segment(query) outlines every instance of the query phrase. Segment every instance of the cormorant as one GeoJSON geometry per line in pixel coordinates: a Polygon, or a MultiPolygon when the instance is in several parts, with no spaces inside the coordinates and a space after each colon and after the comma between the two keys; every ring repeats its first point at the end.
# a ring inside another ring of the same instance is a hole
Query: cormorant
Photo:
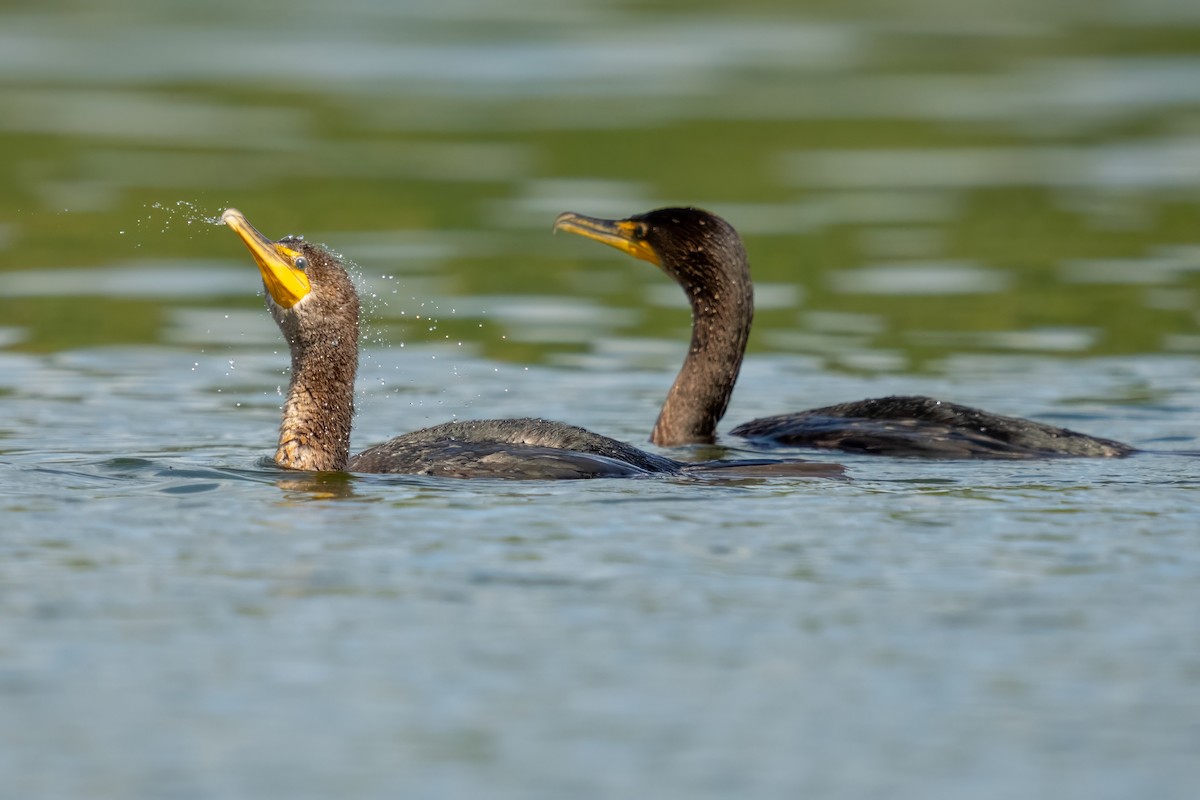
{"type": "MultiPolygon", "coordinates": [[[[685,290],[692,310],[692,333],[690,349],[663,405],[650,439],[662,446],[715,442],[716,425],[725,414],[741,365],[753,317],[753,291],[746,252],[738,232],[720,216],[695,208],[662,208],[615,221],[566,212],[558,216],[553,227],[597,240],[659,267],[685,290]]],[[[888,396],[752,420],[733,429],[732,434],[763,444],[807,446],[858,453],[946,458],[1119,457],[1136,452],[1130,445],[1024,419],[1000,415],[923,396],[888,396]]]]}
{"type": "Polygon", "coordinates": [[[574,426],[540,419],[510,419],[450,422],[403,435],[350,456],[350,442],[358,352],[360,303],[356,290],[340,260],[325,248],[291,236],[273,242],[256,230],[239,210],[227,209],[220,219],[241,237],[259,267],[266,291],[266,304],[291,348],[291,377],[283,412],[275,463],[294,470],[417,474],[464,478],[559,479],[661,475],[767,476],[780,475],[830,476],[842,473],[840,465],[795,461],[746,460],[687,463],[660,456],[574,426]]]}

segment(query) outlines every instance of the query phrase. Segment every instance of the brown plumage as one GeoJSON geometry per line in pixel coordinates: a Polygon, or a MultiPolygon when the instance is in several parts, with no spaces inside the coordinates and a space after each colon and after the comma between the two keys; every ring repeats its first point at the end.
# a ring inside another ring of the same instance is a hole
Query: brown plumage
{"type": "Polygon", "coordinates": [[[348,462],[354,409],[353,389],[358,361],[359,299],[345,270],[325,252],[294,237],[286,237],[279,242],[304,254],[309,262],[308,271],[310,283],[324,288],[307,295],[304,301],[285,310],[267,293],[267,305],[288,344],[291,355],[291,381],[283,412],[276,462],[293,469],[316,471],[344,470],[348,462]]]}
{"type": "Polygon", "coordinates": [[[284,405],[275,461],[282,467],[299,470],[419,474],[461,478],[554,479],[664,475],[706,475],[732,477],[749,475],[836,476],[843,470],[839,465],[777,460],[685,463],[651,453],[571,425],[533,418],[452,422],[405,434],[350,457],[350,440],[354,409],[354,383],[357,369],[360,306],[357,292],[339,259],[324,248],[292,236],[273,242],[254,229],[240,212],[230,208],[221,218],[243,239],[259,267],[266,290],[266,304],[290,347],[292,375],[284,405]]]}
{"type": "MultiPolygon", "coordinates": [[[[753,298],[748,259],[739,234],[728,222],[716,215],[695,208],[665,208],[619,220],[604,220],[567,212],[558,217],[554,227],[595,239],[658,266],[682,287],[690,301],[693,323],[690,349],[662,407],[650,441],[663,446],[715,442],[717,422],[723,417],[739,372],[753,317],[753,298]]],[[[763,444],[807,446],[871,454],[957,458],[1023,458],[1061,456],[1107,457],[1128,455],[1136,450],[1126,444],[1020,418],[1009,417],[922,396],[895,396],[865,400],[753,420],[734,428],[732,433],[763,444]]]]}

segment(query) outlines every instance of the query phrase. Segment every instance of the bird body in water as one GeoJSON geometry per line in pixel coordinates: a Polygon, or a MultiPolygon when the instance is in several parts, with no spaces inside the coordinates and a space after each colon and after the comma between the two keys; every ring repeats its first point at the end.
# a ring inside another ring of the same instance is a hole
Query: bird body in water
{"type": "MultiPolygon", "coordinates": [[[[651,442],[664,446],[714,442],[717,424],[724,415],[740,369],[753,317],[753,292],[748,259],[740,236],[729,223],[714,214],[695,208],[665,208],[619,220],[598,219],[566,211],[557,218],[553,227],[597,240],[659,267],[685,290],[693,318],[691,344],[682,367],[670,389],[652,433],[651,442]]],[[[1122,443],[1016,417],[1004,416],[923,396],[889,396],[752,420],[733,429],[732,434],[765,444],[804,446],[871,454],[947,458],[1113,457],[1129,455],[1136,449],[1122,443]]]]}
{"type": "Polygon", "coordinates": [[[657,455],[571,425],[539,419],[511,419],[450,422],[403,435],[351,456],[350,445],[358,355],[360,304],[354,285],[337,257],[324,248],[292,236],[274,242],[257,231],[237,209],[227,209],[221,220],[236,232],[249,249],[260,270],[266,292],[266,304],[290,347],[291,378],[284,406],[275,463],[294,470],[418,474],[463,478],[564,479],[656,475],[769,476],[834,476],[842,472],[840,465],[797,461],[746,460],[687,463],[657,455]]]}

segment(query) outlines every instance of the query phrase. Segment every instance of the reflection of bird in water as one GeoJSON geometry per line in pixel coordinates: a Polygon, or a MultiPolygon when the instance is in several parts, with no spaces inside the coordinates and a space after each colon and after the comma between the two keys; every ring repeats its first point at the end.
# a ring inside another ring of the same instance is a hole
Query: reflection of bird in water
{"type": "Polygon", "coordinates": [[[296,236],[273,242],[260,233],[236,209],[228,209],[221,218],[242,238],[261,270],[268,307],[290,346],[292,371],[275,460],[282,467],[298,470],[420,474],[454,477],[553,479],[632,476],[653,474],[741,476],[750,475],[834,475],[842,471],[838,465],[765,461],[685,463],[659,456],[570,425],[538,419],[516,419],[452,422],[403,435],[351,457],[349,453],[359,330],[360,300],[342,264],[333,254],[296,236]]]}
{"type": "MultiPolygon", "coordinates": [[[[693,319],[691,347],[662,408],[650,440],[662,446],[713,442],[717,423],[724,416],[742,361],[753,316],[753,293],[746,253],[737,231],[720,217],[695,208],[665,208],[619,220],[597,219],[569,212],[559,215],[553,227],[594,239],[659,267],[683,287],[691,306],[693,319]]],[[[1131,446],[1057,427],[918,396],[890,396],[752,420],[733,429],[733,434],[764,443],[808,446],[871,454],[952,458],[1022,458],[1060,456],[1101,457],[1124,456],[1135,451],[1131,446]]]]}

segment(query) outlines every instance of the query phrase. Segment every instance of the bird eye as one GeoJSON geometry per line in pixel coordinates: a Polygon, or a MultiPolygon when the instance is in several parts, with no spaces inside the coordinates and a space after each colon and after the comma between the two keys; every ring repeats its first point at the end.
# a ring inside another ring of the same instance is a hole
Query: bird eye
{"type": "Polygon", "coordinates": [[[299,270],[303,271],[307,270],[308,266],[309,266],[307,257],[302,256],[298,256],[294,261],[294,267],[299,270]]]}
{"type": "Polygon", "coordinates": [[[633,237],[636,239],[644,239],[648,232],[648,226],[643,222],[636,225],[633,230],[633,237]]]}

